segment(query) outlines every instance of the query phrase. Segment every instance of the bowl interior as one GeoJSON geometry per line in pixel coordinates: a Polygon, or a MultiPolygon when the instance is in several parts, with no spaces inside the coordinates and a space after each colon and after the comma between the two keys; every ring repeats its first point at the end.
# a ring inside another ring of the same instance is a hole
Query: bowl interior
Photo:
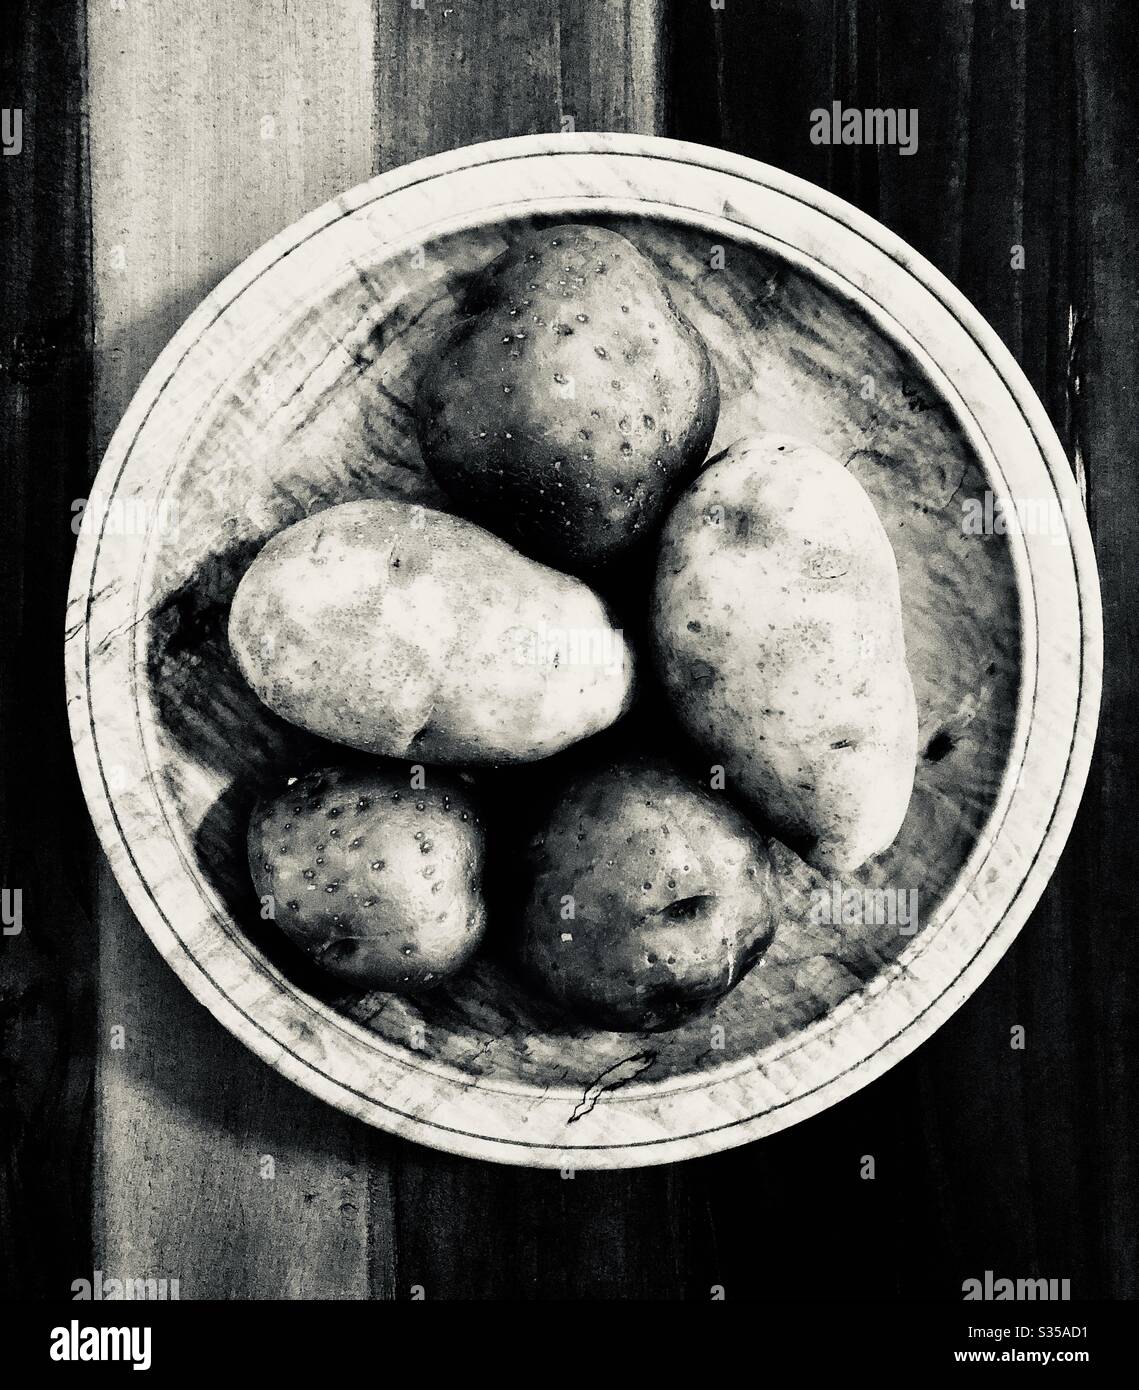
{"type": "MultiPolygon", "coordinates": [[[[1012,555],[1003,535],[964,535],[962,500],[984,498],[989,481],[952,411],[911,357],[851,303],[777,257],[736,243],[719,244],[698,226],[604,217],[655,262],[712,349],[721,381],[722,411],[714,449],[756,430],[780,430],[815,442],[845,462],[873,499],[893,544],[900,571],[908,656],[918,701],[921,751],[910,812],[893,849],[837,887],[784,854],[785,919],[768,956],[715,1010],[670,1033],[642,1037],[575,1029],[545,1007],[508,964],[508,912],[500,912],[483,958],[450,986],[415,1000],[379,993],[343,994],[308,968],[261,917],[245,864],[245,828],[256,796],[300,770],[345,754],[278,721],[247,688],[230,658],[225,632],[229,601],[242,573],[268,536],[317,509],[362,496],[397,496],[447,508],[419,456],[410,407],[421,362],[452,320],[463,278],[500,252],[523,224],[509,221],[448,237],[390,259],[378,244],[373,257],[331,268],[323,289],[266,327],[263,350],[241,365],[171,450],[145,583],[146,699],[155,714],[151,762],[167,821],[193,871],[231,930],[270,958],[297,986],[424,1064],[527,1089],[583,1085],[632,1057],[637,1085],[699,1085],[710,1071],[747,1065],[759,1050],[797,1033],[878,976],[919,932],[929,930],[993,809],[1012,744],[1021,666],[1021,622],[1012,555]],[[888,888],[916,910],[912,920],[821,921],[820,903],[851,886],[888,888]]],[[[533,822],[560,771],[553,762],[480,775],[477,782],[492,825],[490,883],[494,903],[510,901],[517,838],[533,822]]],[[[686,749],[648,700],[609,736],[618,748],[641,744],[686,761],[686,749]]],[[[636,638],[644,606],[636,577],[621,575],[608,588],[622,627],[636,638]]]]}

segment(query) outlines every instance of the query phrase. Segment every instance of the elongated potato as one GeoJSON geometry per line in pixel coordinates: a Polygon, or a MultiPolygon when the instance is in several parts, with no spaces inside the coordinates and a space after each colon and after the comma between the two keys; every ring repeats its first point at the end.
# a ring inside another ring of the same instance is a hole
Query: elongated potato
{"type": "Polygon", "coordinates": [[[631,699],[632,662],[622,634],[613,628],[601,600],[584,584],[526,558],[489,532],[450,515],[398,501],[350,502],[316,514],[275,536],[258,555],[238,586],[231,609],[228,634],[237,662],[258,696],[279,715],[319,735],[372,753],[442,763],[516,762],[542,758],[610,725],[631,699]]]}
{"type": "Polygon", "coordinates": [[[889,541],[869,497],[840,463],[817,448],[785,437],[761,436],[741,440],[707,466],[678,501],[664,528],[654,588],[651,623],[655,664],[681,723],[727,774],[729,783],[764,823],[818,869],[849,871],[892,843],[905,816],[913,784],[917,736],[914,690],[906,667],[897,567],[889,541]]]}

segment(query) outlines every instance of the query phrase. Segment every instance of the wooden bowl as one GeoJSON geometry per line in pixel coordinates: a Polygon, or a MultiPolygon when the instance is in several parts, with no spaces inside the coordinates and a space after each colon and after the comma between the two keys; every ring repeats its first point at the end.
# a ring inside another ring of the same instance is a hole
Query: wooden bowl
{"type": "Polygon", "coordinates": [[[1092,547],[1067,460],[1039,402],[998,338],[945,279],[887,230],[832,196],[774,169],[701,147],[638,136],[534,136],[458,150],[383,175],[317,210],[240,265],[193,313],[148,374],[112,440],[87,511],[74,566],[67,623],[67,673],[76,756],[94,821],[122,887],[152,940],[194,994],[251,1049],[303,1087],[370,1123],[459,1154],[537,1166],[618,1167],[672,1161],[739,1144],[801,1120],[866,1084],[928,1037],[977,987],[1017,934],[1052,873],[1085,783],[1098,709],[1103,634],[1092,547]],[[670,1033],[635,1035],[572,1030],[489,957],[444,991],[418,1002],[387,995],[346,996],[305,970],[260,917],[245,867],[245,823],[259,789],[306,765],[338,754],[270,716],[236,674],[224,633],[229,600],[242,571],[269,535],[315,510],[359,496],[391,495],[446,505],[421,465],[409,408],[419,365],[455,312],[453,290],[533,219],[600,220],[625,232],[661,269],[715,354],[724,397],[716,447],[761,427],[806,436],[845,461],[874,498],[898,557],[922,748],[910,813],[895,847],[844,885],[918,893],[918,924],[821,921],[836,889],[787,856],[788,913],[769,956],[714,1012],[670,1033]],[[1025,525],[970,535],[967,516],[993,517],[1020,502],[1025,525]]]}

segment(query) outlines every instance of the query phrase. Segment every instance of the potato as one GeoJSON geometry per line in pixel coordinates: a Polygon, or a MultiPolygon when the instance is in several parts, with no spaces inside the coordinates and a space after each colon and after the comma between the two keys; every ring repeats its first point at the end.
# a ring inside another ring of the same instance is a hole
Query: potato
{"type": "Polygon", "coordinates": [[[408,768],[377,767],[320,769],[290,783],[280,794],[255,807],[248,835],[249,863],[257,895],[273,905],[273,919],[288,938],[326,972],[354,986],[402,991],[433,986],[457,971],[472,956],[483,934],[486,916],[482,896],[484,833],[467,789],[455,777],[432,769],[425,777],[408,775],[408,768]]]}
{"type": "Polygon", "coordinates": [[[673,508],[662,535],[651,607],[651,641],[656,668],[681,724],[727,775],[728,789],[753,809],[760,821],[816,867],[829,872],[851,870],[892,844],[905,817],[914,778],[917,738],[914,690],[906,667],[898,575],[890,542],[867,495],[841,464],[814,446],[784,437],[760,436],[742,440],[708,464],[673,508]]]}
{"type": "Polygon", "coordinates": [[[539,759],[603,729],[618,718],[631,700],[632,666],[629,650],[596,595],[582,583],[525,558],[500,539],[460,518],[401,502],[376,500],[338,505],[298,523],[270,540],[243,576],[232,603],[228,636],[239,667],[260,698],[280,716],[318,735],[368,752],[429,762],[481,764],[539,759]]]}
{"type": "Polygon", "coordinates": [[[710,1006],[741,980],[770,943],[778,921],[778,884],[768,844],[721,793],[711,793],[657,759],[642,759],[593,770],[566,787],[545,827],[530,842],[527,865],[530,881],[522,924],[522,958],[539,985],[580,1020],[616,1030],[658,1030],[673,1027],[710,1006]]]}
{"type": "Polygon", "coordinates": [[[588,571],[652,535],[672,494],[703,461],[718,421],[719,383],[707,348],[699,333],[677,308],[655,267],[623,236],[598,226],[566,225],[526,231],[468,287],[466,314],[427,365],[415,399],[418,435],[425,462],[462,511],[540,559],[563,568],[588,571]]]}

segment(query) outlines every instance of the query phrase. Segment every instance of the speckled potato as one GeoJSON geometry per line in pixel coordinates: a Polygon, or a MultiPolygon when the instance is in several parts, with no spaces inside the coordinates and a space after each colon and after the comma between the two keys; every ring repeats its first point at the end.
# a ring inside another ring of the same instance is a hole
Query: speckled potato
{"type": "Polygon", "coordinates": [[[461,510],[538,558],[562,568],[589,570],[651,535],[672,494],[704,459],[718,420],[719,384],[707,347],[699,333],[678,309],[657,270],[626,237],[589,225],[567,225],[525,232],[475,280],[466,297],[466,314],[425,370],[416,398],[418,436],[424,459],[461,510]]]}
{"type": "Polygon", "coordinates": [[[778,922],[778,883],[768,844],[721,793],[708,791],[662,762],[642,759],[590,773],[566,787],[546,825],[532,839],[528,853],[529,890],[522,923],[522,957],[537,982],[578,1020],[619,1031],[658,1030],[673,1027],[717,1001],[747,973],[770,943],[778,922]]]}
{"type": "Polygon", "coordinates": [[[482,882],[484,834],[468,791],[459,779],[431,768],[423,781],[403,767],[368,769],[323,769],[293,781],[278,796],[258,804],[251,819],[248,840],[249,865],[258,897],[272,899],[276,925],[322,969],[353,986],[401,991],[433,986],[459,970],[476,950],[485,928],[482,882]]]}
{"type": "Polygon", "coordinates": [[[917,737],[914,692],[906,664],[897,566],[888,538],[867,494],[839,462],[811,445],[783,437],[759,436],[740,441],[706,467],[677,502],[663,530],[651,609],[651,633],[655,667],[681,722],[712,759],[725,767],[730,789],[752,807],[758,819],[818,869],[849,871],[892,844],[904,820],[913,785],[917,737]]]}
{"type": "Polygon", "coordinates": [[[312,516],[272,538],[243,576],[232,603],[228,638],[240,668],[259,697],[280,716],[316,734],[374,754],[467,765],[542,758],[610,725],[631,700],[632,657],[598,597],[586,585],[520,555],[502,540],[460,518],[401,502],[376,500],[344,504],[312,516]]]}

